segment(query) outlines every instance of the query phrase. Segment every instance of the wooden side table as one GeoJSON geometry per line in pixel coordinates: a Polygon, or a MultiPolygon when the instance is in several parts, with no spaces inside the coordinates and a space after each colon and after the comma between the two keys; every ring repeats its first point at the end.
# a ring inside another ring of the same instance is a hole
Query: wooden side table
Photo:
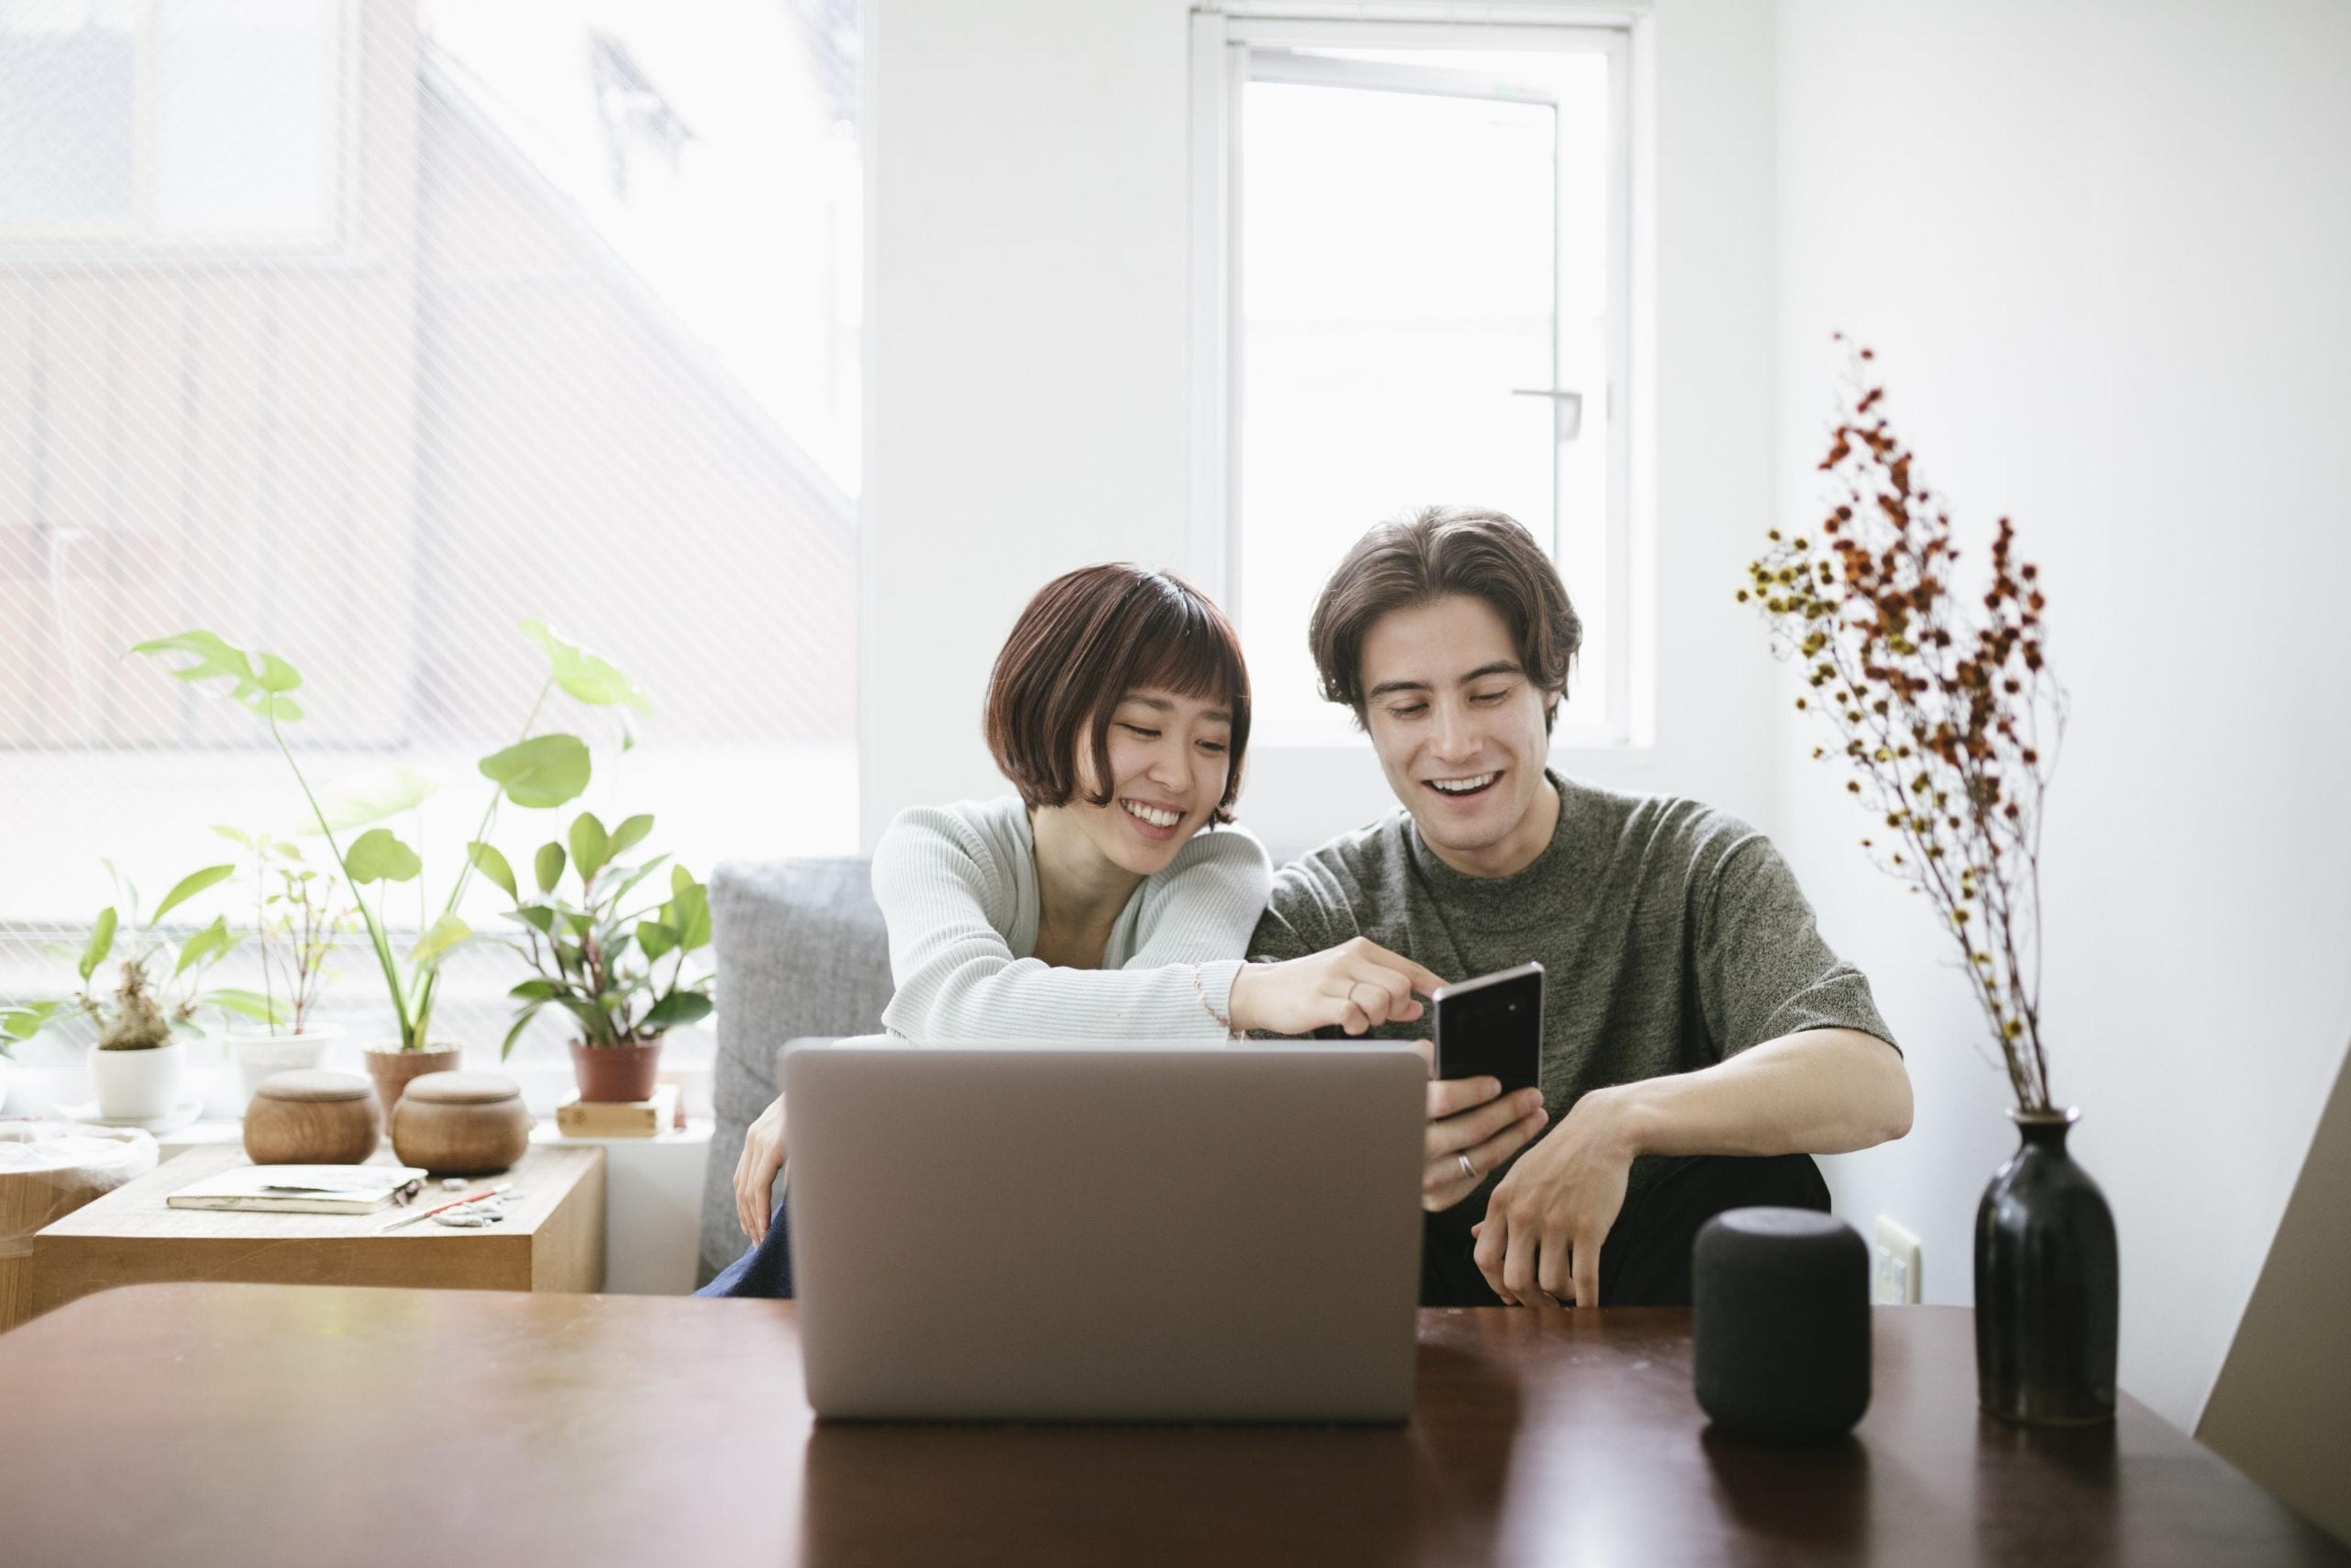
{"type": "MultiPolygon", "coordinates": [[[[168,1194],[246,1161],[240,1147],[195,1148],[45,1228],[33,1239],[32,1305],[36,1314],[113,1285],[149,1282],[204,1281],[574,1292],[599,1291],[602,1285],[606,1157],[601,1146],[532,1146],[510,1173],[485,1179],[514,1183],[503,1223],[477,1229],[454,1229],[428,1220],[386,1233],[383,1227],[416,1207],[392,1207],[360,1216],[178,1209],[166,1206],[168,1194]]],[[[429,1185],[417,1202],[427,1207],[450,1196],[429,1185]]],[[[387,1150],[371,1163],[396,1165],[387,1150]]]]}

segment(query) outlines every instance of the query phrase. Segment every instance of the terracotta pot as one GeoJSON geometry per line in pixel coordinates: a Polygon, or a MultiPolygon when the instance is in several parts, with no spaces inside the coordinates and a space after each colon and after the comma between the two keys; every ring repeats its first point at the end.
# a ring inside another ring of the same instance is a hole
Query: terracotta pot
{"type": "Polygon", "coordinates": [[[479,1175],[510,1168],[526,1152],[533,1119],[523,1106],[518,1086],[511,1080],[496,1073],[448,1071],[421,1075],[408,1083],[391,1123],[393,1150],[403,1164],[422,1167],[436,1175],[479,1175]]]}
{"type": "Polygon", "coordinates": [[[575,1040],[569,1046],[580,1100],[584,1103],[631,1103],[650,1100],[656,1086],[661,1043],[658,1039],[644,1044],[591,1047],[575,1040]]]}
{"type": "Polygon", "coordinates": [[[228,1048],[238,1067],[245,1102],[250,1103],[264,1081],[277,1073],[316,1070],[325,1046],[341,1040],[344,1031],[340,1025],[315,1025],[298,1033],[274,1033],[263,1029],[238,1029],[229,1032],[228,1048]]]}
{"type": "Polygon", "coordinates": [[[133,1050],[92,1049],[89,1057],[100,1116],[112,1120],[161,1117],[176,1109],[186,1054],[184,1043],[176,1038],[165,1046],[133,1050]]]}
{"type": "Polygon", "coordinates": [[[440,1041],[416,1051],[401,1051],[396,1044],[369,1046],[363,1053],[369,1073],[375,1084],[386,1122],[389,1126],[406,1085],[414,1078],[427,1073],[455,1071],[460,1066],[463,1047],[440,1041]]]}
{"type": "Polygon", "coordinates": [[[255,1165],[338,1165],[364,1163],[375,1151],[381,1139],[381,1119],[377,1098],[367,1080],[350,1073],[294,1070],[275,1074],[263,1083],[247,1105],[243,1126],[243,1145],[255,1165]]]}

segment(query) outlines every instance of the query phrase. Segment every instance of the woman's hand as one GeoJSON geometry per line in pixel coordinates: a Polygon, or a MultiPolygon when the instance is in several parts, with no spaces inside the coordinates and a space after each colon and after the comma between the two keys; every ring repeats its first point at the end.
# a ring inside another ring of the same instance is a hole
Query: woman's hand
{"type": "MultiPolygon", "coordinates": [[[[1426,1212],[1447,1210],[1469,1197],[1488,1176],[1535,1137],[1548,1121],[1540,1089],[1529,1088],[1503,1097],[1499,1079],[1488,1076],[1453,1080],[1431,1079],[1427,1089],[1422,1206],[1426,1212]]],[[[1430,1062],[1434,1073],[1433,1047],[1426,1041],[1414,1042],[1430,1062]]]]}
{"type": "Polygon", "coordinates": [[[748,1127],[734,1178],[739,1224],[755,1246],[764,1239],[770,1219],[773,1185],[785,1161],[785,1100],[780,1094],[748,1127]]]}
{"type": "Polygon", "coordinates": [[[1441,976],[1360,936],[1332,948],[1281,963],[1245,965],[1233,980],[1228,1003],[1233,1029],[1290,1036],[1308,1034],[1321,1028],[1336,1027],[1353,1037],[1382,1023],[1416,1020],[1425,1010],[1413,993],[1428,994],[1445,983],[1441,976]]]}

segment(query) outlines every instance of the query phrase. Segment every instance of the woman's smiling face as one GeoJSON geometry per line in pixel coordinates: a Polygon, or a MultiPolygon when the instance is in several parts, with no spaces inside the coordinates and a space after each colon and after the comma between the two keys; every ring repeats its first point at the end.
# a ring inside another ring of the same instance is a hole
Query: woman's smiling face
{"type": "Polygon", "coordinates": [[[1080,789],[1065,808],[1093,845],[1115,865],[1144,877],[1164,869],[1194,833],[1209,823],[1222,800],[1229,770],[1232,716],[1226,703],[1152,686],[1127,691],[1113,710],[1105,739],[1110,777],[1107,803],[1095,806],[1092,798],[1102,793],[1089,737],[1081,735],[1075,748],[1080,789]]]}

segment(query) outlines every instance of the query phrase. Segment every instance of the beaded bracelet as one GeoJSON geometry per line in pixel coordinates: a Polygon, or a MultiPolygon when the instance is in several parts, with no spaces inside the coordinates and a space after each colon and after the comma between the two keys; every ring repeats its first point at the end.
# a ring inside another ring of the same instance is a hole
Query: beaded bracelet
{"type": "Polygon", "coordinates": [[[1224,1030],[1228,1039],[1241,1038],[1228,1016],[1219,1013],[1207,994],[1201,966],[1194,964],[1191,967],[1191,977],[1196,997],[1204,1009],[1224,1030]]]}

